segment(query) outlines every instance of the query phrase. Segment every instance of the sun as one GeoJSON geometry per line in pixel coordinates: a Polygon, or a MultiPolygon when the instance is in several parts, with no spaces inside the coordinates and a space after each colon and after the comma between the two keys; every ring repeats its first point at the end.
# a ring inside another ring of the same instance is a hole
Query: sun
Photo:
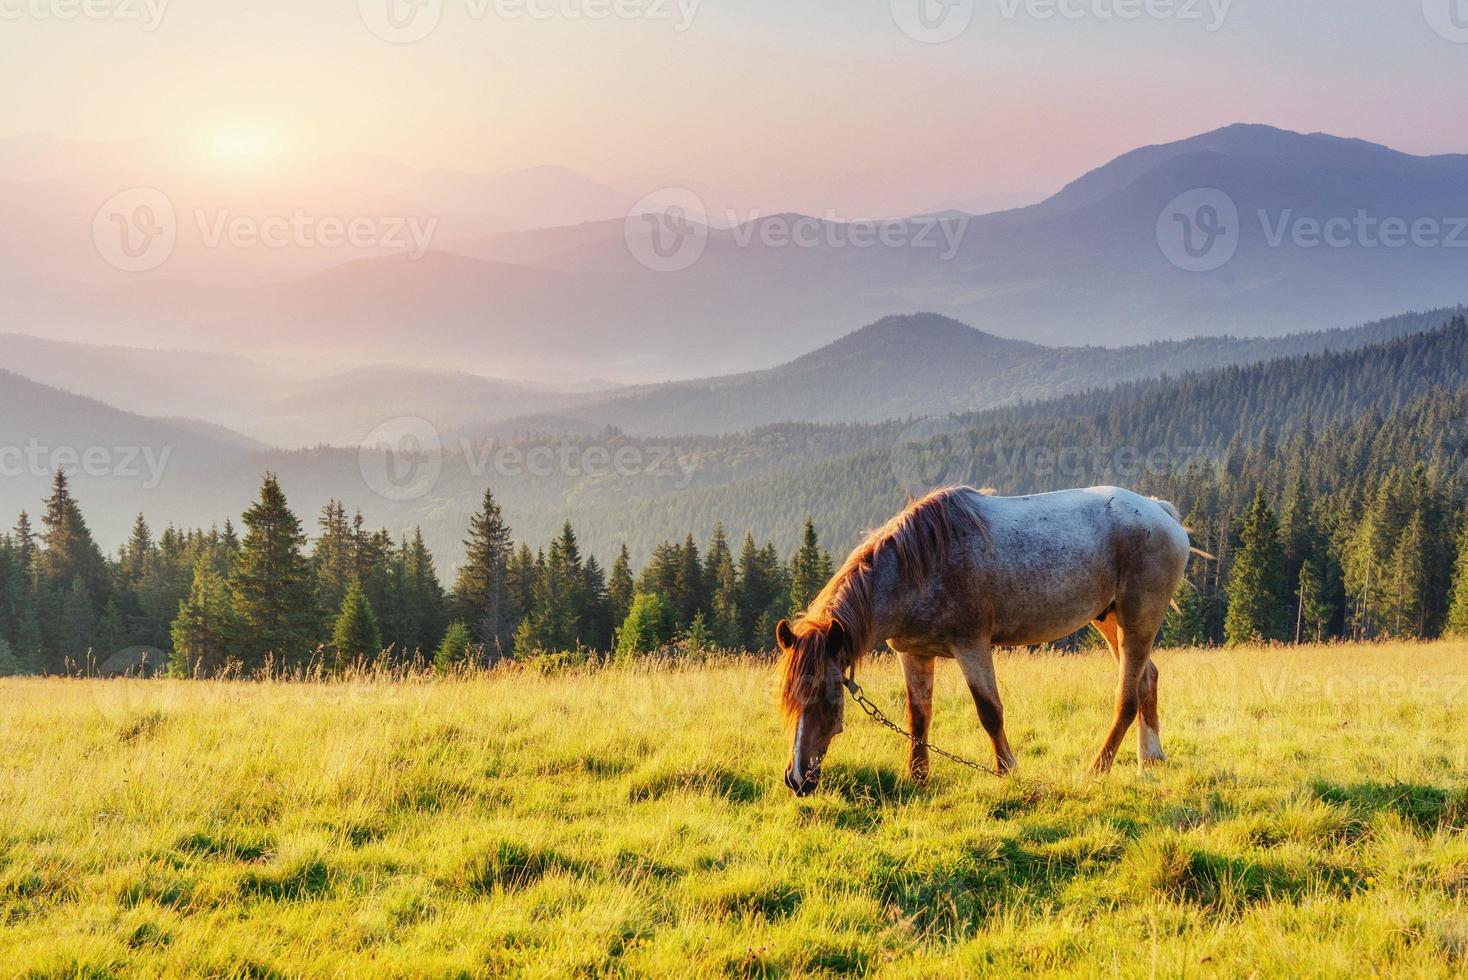
{"type": "Polygon", "coordinates": [[[215,129],[208,135],[207,144],[209,155],[215,164],[232,169],[254,170],[265,166],[277,155],[279,148],[272,134],[262,129],[242,126],[230,126],[215,129]]]}

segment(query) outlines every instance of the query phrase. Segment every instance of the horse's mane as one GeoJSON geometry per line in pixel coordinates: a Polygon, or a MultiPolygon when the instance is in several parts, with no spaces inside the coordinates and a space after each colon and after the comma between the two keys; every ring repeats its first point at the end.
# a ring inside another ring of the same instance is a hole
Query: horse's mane
{"type": "Polygon", "coordinates": [[[826,655],[826,638],[837,624],[844,633],[851,664],[857,663],[873,645],[875,589],[879,560],[889,554],[894,557],[900,579],[908,586],[917,586],[934,575],[942,567],[958,531],[967,530],[987,534],[987,523],[974,497],[981,492],[961,485],[937,489],[914,501],[880,528],[871,531],[793,624],[797,642],[786,651],[782,664],[781,705],[788,719],[799,714],[827,670],[838,666],[835,657],[826,655]]]}

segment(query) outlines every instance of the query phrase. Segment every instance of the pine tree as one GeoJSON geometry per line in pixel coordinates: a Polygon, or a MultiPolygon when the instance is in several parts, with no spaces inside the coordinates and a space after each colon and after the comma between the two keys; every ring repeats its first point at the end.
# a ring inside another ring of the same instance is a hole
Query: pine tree
{"type": "Polygon", "coordinates": [[[1351,620],[1357,639],[1369,639],[1378,635],[1383,625],[1383,608],[1387,603],[1391,559],[1405,523],[1400,486],[1400,474],[1395,472],[1380,484],[1372,501],[1366,508],[1345,548],[1345,587],[1351,602],[1351,620]]]}
{"type": "Polygon", "coordinates": [[[833,575],[832,561],[829,555],[820,549],[816,531],[813,520],[807,516],[804,525],[801,545],[792,560],[790,573],[791,589],[791,600],[790,611],[792,615],[797,615],[804,611],[833,575]]]}
{"type": "Polygon", "coordinates": [[[772,586],[768,579],[752,534],[747,533],[742,545],[738,565],[738,587],[736,595],[736,619],[738,630],[738,645],[750,649],[763,649],[757,634],[761,619],[768,605],[772,586]]]}
{"type": "Polygon", "coordinates": [[[1301,566],[1297,588],[1296,631],[1296,641],[1318,643],[1324,640],[1331,612],[1327,599],[1324,577],[1315,558],[1307,558],[1301,566]]]}
{"type": "Polygon", "coordinates": [[[1283,578],[1293,589],[1299,580],[1301,566],[1317,549],[1310,496],[1303,474],[1297,476],[1291,487],[1290,493],[1281,517],[1281,542],[1283,550],[1283,578]]]}
{"type": "Polygon", "coordinates": [[[514,650],[518,657],[538,652],[559,652],[575,648],[580,640],[582,626],[581,609],[584,604],[584,576],[574,532],[567,521],[560,537],[553,541],[542,565],[535,593],[534,608],[522,623],[515,636],[514,650]]]}
{"type": "Polygon", "coordinates": [[[126,587],[135,589],[144,577],[153,552],[153,545],[151,531],[144,516],[140,513],[136,518],[128,540],[122,550],[119,561],[119,572],[122,580],[126,587]]]}
{"type": "Polygon", "coordinates": [[[608,601],[612,622],[619,625],[624,621],[630,609],[635,589],[628,548],[623,544],[612,566],[608,583],[608,601]]]}
{"type": "Polygon", "coordinates": [[[358,579],[358,565],[356,557],[357,543],[353,527],[346,514],[344,505],[333,498],[324,506],[318,521],[320,533],[313,550],[311,564],[317,586],[321,608],[335,613],[341,606],[342,601],[352,583],[358,579]]]}
{"type": "Polygon", "coordinates": [[[228,576],[231,572],[240,552],[241,543],[231,520],[226,519],[224,529],[221,536],[219,553],[217,557],[217,566],[221,575],[228,576]]]}
{"type": "Polygon", "coordinates": [[[710,618],[709,626],[714,642],[729,649],[738,646],[741,640],[738,623],[738,576],[722,523],[718,523],[715,528],[705,562],[704,580],[708,590],[710,618]]]}
{"type": "Polygon", "coordinates": [[[411,655],[418,651],[435,650],[446,629],[446,601],[444,592],[436,571],[434,559],[424,540],[421,528],[415,528],[414,536],[404,556],[404,569],[408,590],[408,605],[413,632],[403,637],[404,655],[411,655]]]}
{"type": "Polygon", "coordinates": [[[512,534],[490,489],[485,490],[481,511],[471,517],[469,535],[465,541],[466,561],[459,571],[454,590],[454,605],[456,617],[470,625],[476,640],[497,656],[504,656],[510,651],[518,619],[511,596],[508,568],[513,549],[512,534]]]}
{"type": "Polygon", "coordinates": [[[382,640],[374,611],[360,583],[354,581],[348,588],[335,623],[331,645],[335,649],[340,660],[374,657],[382,651],[382,640]]]}
{"type": "Polygon", "coordinates": [[[540,575],[540,568],[535,555],[531,551],[528,545],[522,543],[509,565],[508,580],[512,609],[517,625],[529,617],[535,606],[535,591],[540,575]]]}
{"type": "Polygon", "coordinates": [[[1422,515],[1418,514],[1413,517],[1404,529],[1387,565],[1383,591],[1382,622],[1391,635],[1402,638],[1421,638],[1425,636],[1427,613],[1425,567],[1426,532],[1422,515]]]}
{"type": "Polygon", "coordinates": [[[1163,645],[1169,647],[1198,647],[1209,646],[1213,640],[1208,619],[1208,600],[1201,590],[1190,582],[1184,582],[1175,598],[1176,608],[1170,608],[1164,620],[1163,633],[1163,645]]]}
{"type": "Polygon", "coordinates": [[[1458,538],[1458,551],[1453,581],[1452,596],[1447,618],[1445,634],[1456,637],[1468,637],[1468,522],[1465,522],[1458,538]]]}
{"type": "Polygon", "coordinates": [[[715,640],[704,614],[701,610],[696,615],[684,634],[684,642],[689,653],[696,654],[708,652],[715,647],[715,640]]]}
{"type": "Polygon", "coordinates": [[[58,469],[42,523],[45,529],[41,537],[45,547],[36,557],[42,588],[69,589],[79,579],[94,600],[101,601],[107,597],[108,576],[104,557],[96,544],[75,500],[71,495],[68,481],[64,473],[58,469]]]}
{"type": "Polygon", "coordinates": [[[34,575],[37,550],[36,537],[27,512],[21,511],[12,538],[20,568],[28,575],[34,575]]]}
{"type": "Polygon", "coordinates": [[[606,578],[595,556],[588,556],[583,573],[582,642],[593,650],[606,651],[612,649],[613,635],[616,621],[613,619],[606,578]]]}
{"type": "Polygon", "coordinates": [[[227,583],[207,557],[202,557],[195,563],[193,581],[187,598],[179,604],[178,613],[171,626],[172,654],[169,664],[169,673],[176,677],[211,676],[223,670],[240,641],[240,624],[227,583]]]}
{"type": "Polygon", "coordinates": [[[90,673],[95,664],[92,648],[95,642],[95,627],[97,623],[97,615],[86,580],[79,575],[72,579],[72,586],[62,598],[62,612],[56,650],[60,658],[60,668],[69,673],[79,669],[90,673]]]}
{"type": "Polygon", "coordinates": [[[654,652],[670,642],[676,630],[675,616],[670,604],[661,596],[655,593],[639,593],[634,598],[628,615],[618,632],[618,656],[631,657],[654,652]]]}
{"type": "Polygon", "coordinates": [[[760,563],[772,591],[764,613],[760,616],[755,633],[757,649],[768,649],[772,647],[777,624],[779,620],[788,616],[792,588],[788,570],[780,560],[773,542],[767,542],[760,552],[760,563]]]}
{"type": "Polygon", "coordinates": [[[0,635],[0,677],[13,676],[28,672],[20,660],[13,652],[8,641],[0,635]]]}
{"type": "Polygon", "coordinates": [[[687,627],[708,605],[707,593],[703,566],[694,538],[690,532],[679,551],[678,570],[676,578],[675,611],[680,625],[687,627]]]}
{"type": "Polygon", "coordinates": [[[111,657],[125,650],[133,645],[131,637],[124,614],[118,601],[115,597],[107,602],[95,623],[93,639],[96,660],[99,665],[105,665],[111,657]]]}
{"type": "Polygon", "coordinates": [[[442,673],[467,665],[471,665],[477,662],[478,654],[475,648],[472,632],[466,624],[460,621],[455,621],[448,626],[433,659],[434,667],[442,673]]]}
{"type": "Polygon", "coordinates": [[[1283,553],[1276,521],[1261,486],[1245,519],[1240,538],[1240,548],[1235,556],[1228,583],[1228,608],[1225,620],[1225,638],[1230,645],[1286,639],[1286,590],[1283,578],[1283,553]]]}
{"type": "Polygon", "coordinates": [[[247,670],[260,667],[268,653],[287,665],[300,662],[315,650],[322,627],[309,563],[302,552],[306,539],[299,520],[292,512],[273,472],[263,480],[259,499],[243,516],[246,533],[229,584],[235,611],[241,624],[240,660],[247,670]]]}

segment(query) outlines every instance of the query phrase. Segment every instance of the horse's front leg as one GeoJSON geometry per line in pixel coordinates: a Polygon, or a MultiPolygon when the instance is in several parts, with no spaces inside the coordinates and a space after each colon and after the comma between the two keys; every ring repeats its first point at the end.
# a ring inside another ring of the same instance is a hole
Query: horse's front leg
{"type": "Polygon", "coordinates": [[[926,744],[931,723],[934,676],[934,658],[930,656],[916,656],[898,651],[906,683],[906,703],[908,728],[916,739],[920,740],[925,744],[912,743],[909,750],[908,767],[911,778],[919,782],[925,782],[930,772],[929,754],[926,744]]]}
{"type": "Polygon", "coordinates": [[[1000,775],[1013,771],[1017,766],[1017,761],[1008,743],[1004,728],[1004,711],[998,688],[991,646],[986,642],[977,648],[956,650],[955,655],[975,702],[981,723],[993,744],[997,771],[1000,775]]]}

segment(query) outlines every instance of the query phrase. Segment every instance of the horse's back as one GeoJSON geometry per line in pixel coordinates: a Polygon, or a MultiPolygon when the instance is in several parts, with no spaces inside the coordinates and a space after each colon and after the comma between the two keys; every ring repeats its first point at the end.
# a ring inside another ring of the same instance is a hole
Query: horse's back
{"type": "Polygon", "coordinates": [[[1190,542],[1172,506],[1118,487],[1095,487],[1016,497],[983,496],[978,504],[988,532],[982,547],[987,553],[978,561],[995,602],[997,638],[1010,642],[1036,642],[1061,636],[1086,623],[1129,588],[1171,594],[1185,565],[1190,542]]]}
{"type": "Polygon", "coordinates": [[[1103,538],[1133,529],[1160,535],[1159,545],[1187,553],[1189,542],[1178,512],[1171,503],[1115,486],[1098,486],[1021,496],[1004,497],[979,494],[981,512],[990,527],[1024,538],[1042,537],[1051,538],[1071,536],[1078,547],[1085,548],[1099,543],[1103,538]]]}

